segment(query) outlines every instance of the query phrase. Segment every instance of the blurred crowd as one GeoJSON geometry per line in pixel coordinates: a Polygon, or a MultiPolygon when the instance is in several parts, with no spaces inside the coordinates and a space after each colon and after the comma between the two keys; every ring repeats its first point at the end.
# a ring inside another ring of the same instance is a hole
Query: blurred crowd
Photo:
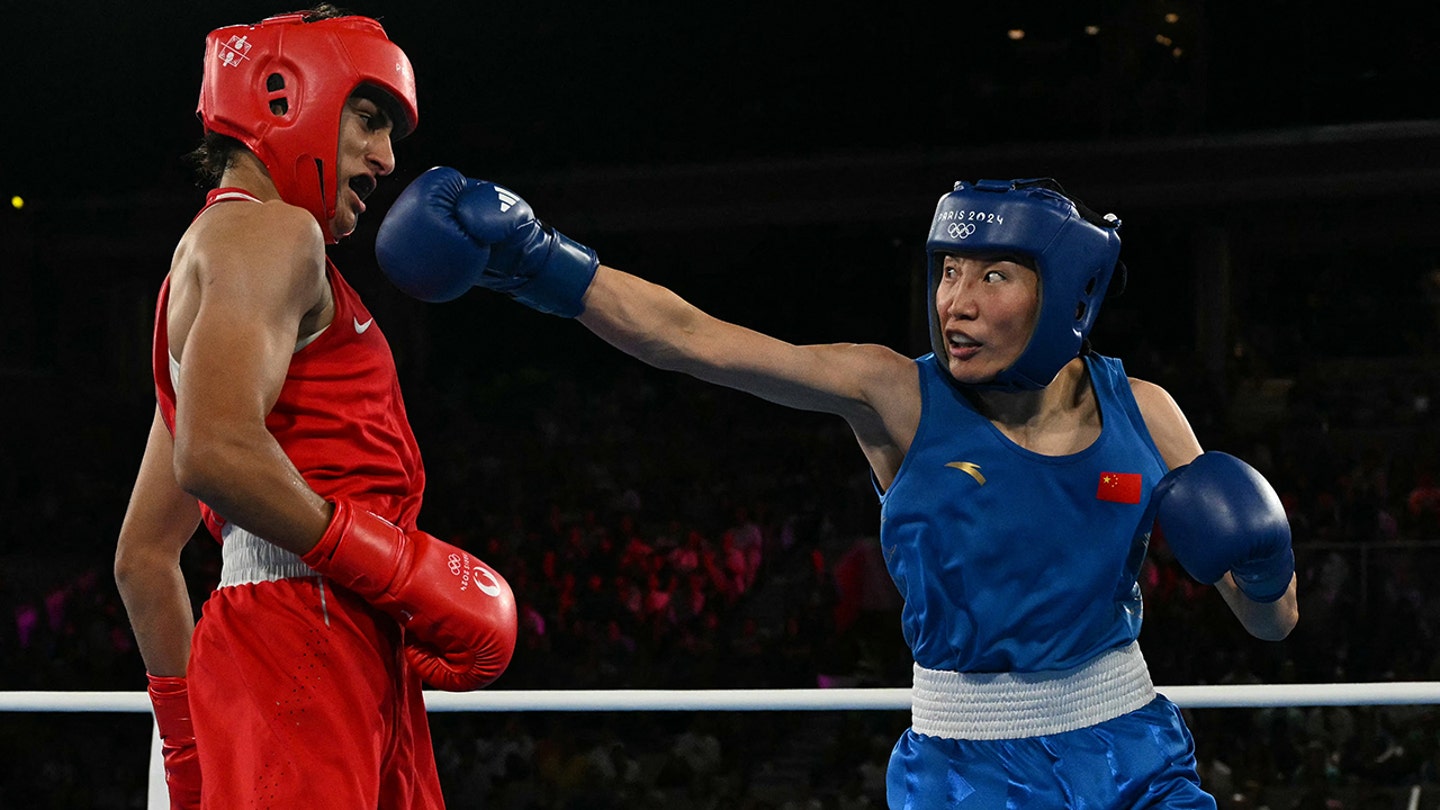
{"type": "MultiPolygon", "coordinates": [[[[628,366],[604,380],[556,379],[539,373],[502,374],[474,387],[437,386],[413,412],[431,483],[421,526],[474,552],[508,576],[521,606],[521,635],[514,663],[493,689],[762,688],[908,685],[910,663],[898,629],[899,597],[877,553],[878,502],[844,422],[785,410],[678,377],[628,366]]],[[[1393,409],[1366,416],[1326,401],[1336,388],[1305,377],[1238,376],[1224,397],[1158,363],[1131,371],[1168,386],[1190,414],[1205,445],[1247,457],[1273,480],[1292,519],[1300,584],[1301,624],[1287,642],[1250,640],[1212,590],[1187,578],[1157,541],[1142,574],[1146,611],[1142,645],[1158,684],[1428,680],[1440,677],[1440,592],[1426,572],[1440,569],[1440,497],[1431,435],[1436,421],[1424,384],[1367,400],[1393,409]]],[[[443,781],[453,807],[871,808],[883,806],[883,772],[890,745],[909,720],[903,713],[448,713],[431,715],[443,781]]],[[[35,483],[6,478],[7,511],[50,516],[54,555],[41,543],[6,547],[0,575],[0,690],[140,690],[144,671],[109,572],[110,553],[125,495],[96,472],[93,489],[24,503],[35,483]]],[[[1229,807],[1396,807],[1408,785],[1440,783],[1440,717],[1428,706],[1191,710],[1205,784],[1229,807]]],[[[0,741],[0,806],[143,807],[148,716],[6,714],[0,741]]],[[[218,546],[199,534],[183,560],[198,608],[218,578],[218,546]]],[[[114,470],[134,462],[102,458],[78,463],[114,470]]]]}

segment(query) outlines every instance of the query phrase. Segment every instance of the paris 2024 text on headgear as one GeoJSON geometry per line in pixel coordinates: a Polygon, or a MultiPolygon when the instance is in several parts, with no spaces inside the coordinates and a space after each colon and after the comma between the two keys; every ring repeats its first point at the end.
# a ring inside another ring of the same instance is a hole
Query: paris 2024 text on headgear
{"type": "Polygon", "coordinates": [[[1033,260],[1040,279],[1040,307],[1034,331],[1020,357],[987,385],[1009,389],[1041,389],[1050,384],[1063,366],[1079,354],[1117,269],[1120,265],[1120,220],[1111,213],[1101,217],[1068,197],[1054,180],[1036,179],[961,181],[939,200],[927,241],[930,326],[932,347],[943,369],[946,350],[934,303],[945,254],[978,255],[1016,255],[1033,260]]]}

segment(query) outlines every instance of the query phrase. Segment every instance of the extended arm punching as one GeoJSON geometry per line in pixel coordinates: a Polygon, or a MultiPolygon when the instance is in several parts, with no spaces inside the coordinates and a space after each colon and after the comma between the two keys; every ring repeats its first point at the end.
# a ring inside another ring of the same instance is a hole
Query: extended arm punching
{"type": "Polygon", "coordinates": [[[382,268],[399,288],[422,300],[434,302],[453,300],[475,285],[501,292],[542,312],[572,317],[581,313],[583,296],[599,265],[595,252],[559,234],[539,221],[526,203],[511,191],[486,181],[469,179],[452,169],[437,166],[412,183],[391,208],[377,236],[376,253],[382,268]]]}
{"type": "MultiPolygon", "coordinates": [[[[426,301],[448,301],[476,286],[501,292],[541,312],[577,318],[606,341],[650,364],[751,393],[786,406],[839,414],[847,418],[883,484],[898,468],[919,419],[918,397],[907,396],[915,384],[911,361],[880,346],[795,346],[708,316],[668,290],[600,265],[594,252],[546,226],[515,192],[485,181],[468,179],[452,168],[437,167],[411,182],[387,215],[377,237],[377,257],[384,272],[401,289],[426,301]]],[[[1143,385],[1137,396],[1162,400],[1166,408],[1150,407],[1152,430],[1176,436],[1157,436],[1177,470],[1165,479],[1152,501],[1181,562],[1198,578],[1217,585],[1249,631],[1262,637],[1284,636],[1294,624],[1288,529],[1272,525],[1267,535],[1252,524],[1238,524],[1224,516],[1249,510],[1255,520],[1279,507],[1277,501],[1258,495],[1263,478],[1248,476],[1213,453],[1192,468],[1183,466],[1201,450],[1172,400],[1143,385]]]]}
{"type": "Polygon", "coordinates": [[[594,251],[560,234],[538,220],[528,204],[515,193],[487,181],[468,179],[453,169],[438,166],[411,183],[392,206],[377,235],[376,252],[382,270],[402,290],[427,301],[449,301],[475,286],[499,292],[542,312],[580,319],[586,326],[622,350],[660,368],[680,371],[796,407],[829,411],[821,402],[807,400],[802,390],[826,387],[806,377],[804,356],[816,354],[819,347],[797,347],[706,315],[668,290],[611,268],[602,268],[594,251]],[[787,392],[782,384],[786,379],[796,382],[787,392]]]}
{"type": "Polygon", "coordinates": [[[475,286],[499,292],[542,312],[578,318],[587,328],[622,351],[656,367],[686,373],[706,381],[740,390],[788,407],[840,415],[850,423],[878,474],[889,480],[918,421],[918,398],[904,397],[918,386],[911,360],[882,346],[854,344],[794,345],[708,315],[665,288],[600,264],[594,252],[548,227],[515,192],[485,181],[468,179],[452,168],[436,167],[412,181],[387,214],[377,236],[376,251],[381,268],[399,288],[426,301],[449,301],[475,286]]]}

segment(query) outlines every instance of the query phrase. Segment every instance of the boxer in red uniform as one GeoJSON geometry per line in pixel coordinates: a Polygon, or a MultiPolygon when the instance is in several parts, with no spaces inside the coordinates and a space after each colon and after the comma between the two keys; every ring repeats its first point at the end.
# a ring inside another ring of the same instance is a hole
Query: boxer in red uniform
{"type": "Polygon", "coordinates": [[[513,595],[501,576],[468,554],[417,529],[425,474],[404,408],[391,351],[376,321],[325,254],[325,246],[352,232],[377,181],[395,168],[392,142],[415,128],[418,117],[411,63],[376,21],[322,8],[216,30],[207,39],[199,113],[207,135],[196,155],[218,185],[181,239],[158,299],[153,352],[157,408],[117,547],[115,575],[146,664],[173,808],[434,808],[443,806],[421,691],[422,681],[447,690],[471,690],[495,680],[509,662],[517,632],[513,595]],[[202,521],[222,544],[222,576],[196,625],[179,565],[180,551],[202,521]]]}

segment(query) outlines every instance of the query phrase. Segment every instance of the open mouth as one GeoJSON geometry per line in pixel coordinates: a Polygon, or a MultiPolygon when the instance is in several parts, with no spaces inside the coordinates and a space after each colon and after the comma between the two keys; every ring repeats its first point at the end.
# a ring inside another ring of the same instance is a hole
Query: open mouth
{"type": "Polygon", "coordinates": [[[351,189],[362,202],[374,191],[377,185],[375,179],[367,175],[360,175],[351,179],[348,184],[351,189]]]}
{"type": "Polygon", "coordinates": [[[947,332],[945,336],[946,350],[950,358],[968,362],[978,356],[984,344],[980,341],[962,332],[947,332]]]}

